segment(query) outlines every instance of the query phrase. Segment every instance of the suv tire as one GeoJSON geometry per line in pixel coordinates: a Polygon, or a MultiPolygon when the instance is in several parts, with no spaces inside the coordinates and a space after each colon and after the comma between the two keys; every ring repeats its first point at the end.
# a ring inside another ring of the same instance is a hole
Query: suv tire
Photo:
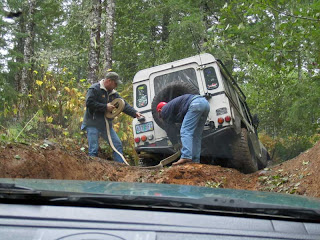
{"type": "Polygon", "coordinates": [[[267,167],[268,163],[270,160],[270,156],[267,151],[265,147],[263,147],[262,150],[262,156],[260,161],[258,161],[258,169],[260,170],[266,167],[267,167]]]}
{"type": "Polygon", "coordinates": [[[246,128],[242,128],[240,135],[240,136],[235,142],[233,146],[233,158],[231,161],[231,165],[233,166],[241,172],[246,173],[252,173],[257,171],[258,169],[258,164],[257,159],[254,153],[252,145],[249,138],[248,137],[248,132],[246,128]]]}
{"type": "Polygon", "coordinates": [[[157,105],[161,102],[168,102],[173,99],[179,96],[186,94],[199,94],[199,90],[193,85],[187,82],[174,82],[165,87],[161,90],[159,92],[154,98],[152,102],[152,114],[155,121],[161,128],[163,128],[163,124],[162,123],[159,119],[158,112],[156,111],[157,105]]]}

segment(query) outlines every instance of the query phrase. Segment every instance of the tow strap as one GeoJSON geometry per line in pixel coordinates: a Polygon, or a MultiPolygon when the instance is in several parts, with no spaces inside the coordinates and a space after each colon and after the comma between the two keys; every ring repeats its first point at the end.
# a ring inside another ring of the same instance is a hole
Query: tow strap
{"type": "MultiPolygon", "coordinates": [[[[106,126],[109,143],[112,149],[118,154],[119,154],[122,159],[126,165],[130,166],[130,165],[126,160],[122,154],[116,149],[112,141],[111,135],[110,134],[110,130],[109,123],[108,119],[112,119],[118,115],[123,111],[125,104],[124,100],[120,98],[116,98],[110,103],[116,107],[110,112],[106,112],[104,117],[105,117],[106,126]]],[[[160,161],[160,163],[154,166],[142,167],[134,166],[132,167],[136,167],[146,169],[153,169],[162,168],[166,165],[169,164],[179,158],[181,154],[180,150],[179,149],[177,152],[170,156],[160,161]]]]}

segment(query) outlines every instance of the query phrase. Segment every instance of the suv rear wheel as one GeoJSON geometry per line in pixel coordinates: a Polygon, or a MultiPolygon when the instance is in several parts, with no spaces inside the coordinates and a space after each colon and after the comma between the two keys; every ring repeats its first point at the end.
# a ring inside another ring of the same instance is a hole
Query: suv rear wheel
{"type": "Polygon", "coordinates": [[[260,160],[259,162],[258,160],[258,168],[259,170],[265,168],[268,164],[269,161],[270,163],[270,156],[267,151],[265,147],[263,147],[262,150],[262,156],[260,160]]]}
{"type": "Polygon", "coordinates": [[[258,166],[257,159],[254,153],[253,147],[249,138],[248,137],[248,132],[246,128],[242,128],[240,136],[235,142],[233,146],[233,158],[231,161],[232,166],[240,171],[244,173],[252,173],[257,171],[258,170],[258,166]]]}

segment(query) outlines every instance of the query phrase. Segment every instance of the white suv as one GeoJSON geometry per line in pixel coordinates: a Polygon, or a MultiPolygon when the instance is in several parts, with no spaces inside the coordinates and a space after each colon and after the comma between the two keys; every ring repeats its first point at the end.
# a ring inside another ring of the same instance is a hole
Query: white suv
{"type": "Polygon", "coordinates": [[[133,126],[136,147],[135,148],[141,159],[141,163],[145,165],[152,165],[169,155],[175,153],[172,145],[158,118],[156,107],[159,102],[163,101],[167,102],[176,97],[186,93],[199,94],[206,97],[210,105],[210,112],[204,128],[202,143],[201,163],[218,164],[224,166],[235,168],[245,173],[250,173],[265,167],[270,159],[269,154],[258,138],[257,130],[258,120],[257,116],[252,117],[245,101],[246,97],[220,60],[215,59],[211,54],[201,54],[196,56],[191,57],[172,62],[146,69],[137,72],[133,80],[134,102],[134,107],[145,116],[145,119],[133,119],[133,126]]]}

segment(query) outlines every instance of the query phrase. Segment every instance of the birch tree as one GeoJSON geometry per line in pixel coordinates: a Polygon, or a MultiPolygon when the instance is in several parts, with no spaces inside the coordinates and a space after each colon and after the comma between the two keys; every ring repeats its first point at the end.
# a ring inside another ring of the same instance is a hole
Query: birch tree
{"type": "Polygon", "coordinates": [[[106,7],[106,22],[105,41],[105,55],[106,67],[105,65],[106,70],[111,69],[112,69],[112,51],[113,41],[114,29],[114,25],[115,19],[114,21],[115,11],[115,4],[114,0],[107,0],[105,1],[106,7]]]}
{"type": "MultiPolygon", "coordinates": [[[[22,73],[22,69],[21,67],[23,63],[24,57],[23,59],[24,47],[24,38],[21,36],[17,36],[17,40],[15,48],[18,53],[21,53],[21,55],[18,55],[16,59],[16,63],[19,64],[17,68],[17,70],[15,74],[15,84],[16,90],[21,92],[22,87],[21,85],[22,73]]],[[[22,15],[17,22],[18,28],[18,29],[20,32],[21,33],[25,33],[25,20],[24,15],[22,15]]]]}
{"type": "Polygon", "coordinates": [[[100,42],[101,20],[101,0],[93,0],[92,2],[92,6],[91,10],[90,19],[91,28],[90,35],[89,58],[89,59],[88,82],[93,83],[97,81],[97,74],[99,67],[100,46],[100,42]]]}
{"type": "Polygon", "coordinates": [[[25,40],[24,49],[24,62],[25,66],[23,67],[21,79],[21,87],[20,92],[23,94],[27,94],[29,89],[29,85],[31,80],[31,73],[33,72],[28,69],[32,67],[32,59],[34,51],[34,39],[35,35],[34,28],[35,25],[34,20],[34,16],[36,4],[36,0],[28,0],[27,2],[28,6],[28,10],[26,18],[26,32],[27,36],[25,40]]]}

